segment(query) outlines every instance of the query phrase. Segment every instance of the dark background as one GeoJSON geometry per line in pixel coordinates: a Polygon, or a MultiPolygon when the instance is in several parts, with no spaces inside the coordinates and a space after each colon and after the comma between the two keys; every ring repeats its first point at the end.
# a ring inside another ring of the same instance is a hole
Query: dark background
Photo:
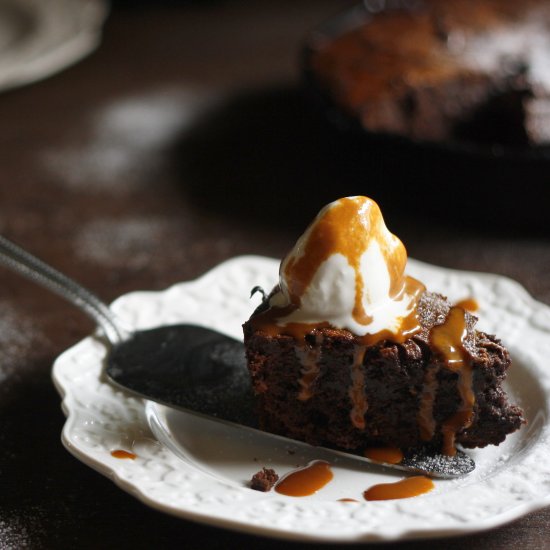
{"type": "MultiPolygon", "coordinates": [[[[373,172],[349,168],[349,149],[328,128],[301,89],[299,54],[308,30],[350,3],[333,0],[226,2],[116,1],[100,49],[87,59],[49,80],[0,95],[0,231],[109,300],[135,289],[162,289],[181,280],[192,279],[227,258],[241,254],[284,255],[313,214],[328,200],[354,191],[372,196],[383,204],[388,226],[403,239],[412,257],[443,266],[500,273],[520,281],[537,299],[550,304],[550,246],[546,220],[540,213],[548,203],[546,194],[529,195],[528,179],[520,179],[510,191],[506,216],[480,216],[475,189],[487,184],[473,168],[469,172],[472,209],[454,204],[446,187],[437,192],[421,179],[409,188],[397,176],[411,171],[405,166],[391,171],[387,148],[378,145],[365,156],[373,172]],[[439,210],[415,198],[434,194],[439,210]]],[[[279,542],[199,525],[153,511],[71,456],[59,443],[64,417],[49,375],[54,357],[92,331],[92,322],[61,301],[2,269],[0,283],[0,548],[152,548],[278,548],[279,542]]],[[[405,548],[504,548],[519,545],[527,549],[546,548],[550,514],[546,508],[494,531],[458,539],[393,545],[405,548]]]]}

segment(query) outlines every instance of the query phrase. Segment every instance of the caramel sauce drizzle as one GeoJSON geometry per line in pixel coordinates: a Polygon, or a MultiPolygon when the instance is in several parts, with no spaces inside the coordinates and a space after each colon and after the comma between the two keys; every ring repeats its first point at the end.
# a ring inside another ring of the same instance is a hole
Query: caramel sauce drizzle
{"type": "Polygon", "coordinates": [[[313,461],[305,467],[291,472],[283,477],[275,486],[275,491],[283,495],[297,497],[309,496],[317,492],[333,479],[333,473],[329,463],[324,461],[313,461]]]}
{"type": "Polygon", "coordinates": [[[352,408],[350,412],[350,417],[354,426],[360,430],[364,430],[366,426],[365,421],[365,414],[368,408],[368,403],[365,394],[365,379],[363,369],[363,362],[366,350],[366,346],[360,346],[355,349],[353,363],[351,367],[351,385],[348,392],[352,404],[352,408]]]}
{"type": "MultiPolygon", "coordinates": [[[[287,335],[298,341],[305,340],[305,337],[316,329],[324,328],[333,329],[329,322],[311,323],[305,323],[291,322],[281,326],[277,324],[278,320],[287,316],[298,308],[296,306],[291,305],[284,307],[272,307],[252,317],[250,321],[254,330],[259,330],[270,336],[287,335]]],[[[404,342],[421,330],[415,305],[421,294],[425,291],[425,287],[422,283],[411,277],[406,277],[405,291],[411,296],[411,312],[401,320],[398,333],[387,330],[383,330],[376,333],[366,334],[362,336],[353,335],[360,345],[371,346],[383,340],[388,340],[398,343],[404,342]]]]}
{"type": "Polygon", "coordinates": [[[460,307],[470,312],[474,312],[478,311],[479,307],[479,305],[477,301],[473,298],[466,298],[464,299],[459,301],[455,303],[455,307],[460,307]]]}
{"type": "Polygon", "coordinates": [[[454,306],[450,310],[444,323],[434,326],[430,333],[430,341],[432,348],[444,358],[447,367],[458,374],[458,389],[462,402],[461,406],[454,415],[444,422],[441,429],[443,436],[443,453],[452,456],[456,454],[455,443],[456,434],[461,430],[470,426],[473,420],[473,409],[475,402],[475,396],[472,389],[473,376],[471,359],[463,344],[467,334],[465,314],[464,309],[454,306]]]}
{"type": "Polygon", "coordinates": [[[367,501],[401,499],[414,497],[431,491],[435,486],[432,480],[424,476],[415,476],[393,483],[379,484],[371,487],[362,494],[367,501]]]}
{"type": "Polygon", "coordinates": [[[348,197],[339,200],[308,228],[309,234],[300,256],[291,258],[282,267],[286,277],[291,302],[299,307],[302,296],[311,283],[320,265],[335,253],[343,255],[355,272],[355,301],[352,315],[359,324],[367,325],[373,320],[365,311],[362,301],[364,283],[360,267],[360,260],[372,240],[376,241],[386,261],[391,282],[390,291],[390,298],[395,299],[402,293],[405,286],[404,270],[407,259],[406,251],[402,243],[395,237],[392,242],[393,246],[388,245],[384,221],[380,210],[374,201],[362,197],[359,215],[357,215],[357,201],[361,199],[348,197]],[[345,232],[339,231],[343,227],[348,227],[345,232]],[[370,235],[371,239],[364,239],[366,234],[370,235]]]}
{"type": "Polygon", "coordinates": [[[369,459],[377,462],[389,464],[398,464],[402,462],[404,455],[401,449],[394,447],[376,447],[372,448],[369,448],[364,451],[364,456],[369,459]]]}
{"type": "Polygon", "coordinates": [[[118,450],[114,450],[109,454],[114,457],[120,459],[129,459],[133,460],[138,457],[137,456],[137,455],[131,452],[120,449],[116,449],[118,450]]]}
{"type": "Polygon", "coordinates": [[[419,425],[420,436],[423,441],[429,441],[434,437],[436,426],[436,422],[433,413],[433,409],[439,385],[437,378],[439,370],[439,366],[432,366],[425,374],[423,383],[423,387],[417,419],[418,427],[419,425]]]}
{"type": "Polygon", "coordinates": [[[323,339],[322,333],[317,332],[315,336],[315,347],[297,347],[296,352],[303,367],[302,370],[302,376],[298,381],[301,389],[298,394],[298,399],[302,401],[308,401],[313,395],[313,386],[320,373],[320,367],[319,363],[321,346],[323,339]]]}
{"type": "MultiPolygon", "coordinates": [[[[299,344],[296,348],[296,352],[303,367],[301,377],[298,381],[299,386],[298,399],[302,401],[308,401],[313,395],[313,386],[320,374],[319,362],[320,356],[319,348],[323,337],[322,333],[317,332],[315,337],[317,346],[313,348],[307,348],[306,336],[319,329],[325,328],[329,329],[333,328],[328,322],[316,323],[288,323],[284,326],[277,325],[277,319],[287,316],[296,308],[292,305],[282,308],[270,308],[250,319],[254,330],[260,330],[270,336],[287,335],[293,337],[299,344]]],[[[354,358],[351,368],[351,382],[349,394],[352,405],[350,416],[353,425],[359,429],[365,429],[366,425],[364,417],[368,407],[364,389],[364,374],[362,368],[365,348],[385,339],[398,343],[403,343],[421,329],[418,319],[416,307],[413,306],[409,315],[402,319],[399,333],[394,333],[388,330],[362,336],[353,335],[359,345],[354,354],[354,358]]],[[[423,284],[411,277],[406,277],[406,292],[411,295],[411,299],[415,304],[425,289],[423,284]]]]}

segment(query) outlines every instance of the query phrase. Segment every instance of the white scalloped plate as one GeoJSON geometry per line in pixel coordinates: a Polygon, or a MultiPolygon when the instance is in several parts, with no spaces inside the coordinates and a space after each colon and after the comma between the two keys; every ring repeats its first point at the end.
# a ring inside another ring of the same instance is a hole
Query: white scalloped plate
{"type": "Polygon", "coordinates": [[[108,11],[106,0],[0,0],[0,89],[4,90],[33,82],[49,76],[74,63],[95,49],[100,42],[101,28],[108,11]]]}
{"type": "MultiPolygon", "coordinates": [[[[449,270],[409,260],[408,272],[426,283],[430,289],[446,294],[452,301],[473,296],[479,303],[480,329],[499,335],[510,350],[514,361],[507,383],[510,397],[524,408],[529,424],[498,447],[472,451],[477,467],[474,473],[460,480],[438,481],[432,493],[409,499],[378,502],[361,501],[361,492],[373,484],[402,478],[402,474],[331,456],[312,447],[187,414],[132,398],[108,384],[101,373],[106,350],[100,340],[90,336],[65,352],[54,362],[53,379],[63,398],[63,409],[68,417],[61,437],[66,447],[74,455],[147,504],[168,513],[209,524],[263,535],[300,540],[333,541],[371,541],[436,537],[466,533],[497,526],[550,503],[550,427],[548,421],[550,386],[550,308],[533,300],[519,284],[500,276],[449,270]],[[314,458],[326,458],[333,464],[334,480],[312,497],[296,498],[250,490],[245,484],[262,465],[273,467],[281,474],[314,458]],[[136,460],[120,460],[110,454],[119,448],[137,454],[136,460]],[[341,498],[354,498],[361,502],[337,502],[341,498]]],[[[112,306],[123,319],[141,329],[165,323],[190,322],[211,327],[236,338],[241,338],[241,325],[258,303],[249,301],[249,290],[257,284],[269,289],[277,280],[278,261],[249,255],[227,261],[195,281],[178,284],[162,292],[135,292],[119,298],[112,306]]]]}

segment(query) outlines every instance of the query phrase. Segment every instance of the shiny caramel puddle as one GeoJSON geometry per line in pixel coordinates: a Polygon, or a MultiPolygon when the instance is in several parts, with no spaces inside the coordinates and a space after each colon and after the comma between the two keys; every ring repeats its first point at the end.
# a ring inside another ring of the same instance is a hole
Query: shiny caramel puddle
{"type": "Polygon", "coordinates": [[[275,487],[275,492],[288,496],[298,497],[309,496],[315,493],[321,489],[332,480],[334,476],[329,463],[324,461],[318,460],[310,463],[303,468],[293,471],[286,475],[279,481],[275,487]]]}
{"type": "MultiPolygon", "coordinates": [[[[277,483],[274,490],[278,493],[286,496],[299,497],[311,496],[327,485],[334,477],[331,466],[327,461],[316,460],[303,467],[288,473],[277,483]]],[[[368,501],[410,498],[424,494],[434,489],[435,485],[430,478],[423,476],[414,476],[396,482],[379,484],[373,486],[363,492],[364,499],[368,501]]],[[[371,454],[378,455],[386,461],[399,458],[394,449],[371,449],[371,454]]],[[[340,498],[339,502],[358,502],[357,500],[349,498],[340,498]]]]}
{"type": "Polygon", "coordinates": [[[375,485],[366,490],[363,494],[364,498],[368,501],[401,499],[414,497],[429,492],[434,489],[435,485],[431,479],[424,476],[415,476],[392,483],[387,483],[375,485]]]}

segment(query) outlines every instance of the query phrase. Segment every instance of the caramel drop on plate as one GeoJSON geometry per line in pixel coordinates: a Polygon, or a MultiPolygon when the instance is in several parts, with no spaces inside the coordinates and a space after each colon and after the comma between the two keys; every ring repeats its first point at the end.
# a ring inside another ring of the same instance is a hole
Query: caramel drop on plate
{"type": "Polygon", "coordinates": [[[383,500],[400,499],[414,497],[429,492],[434,488],[434,484],[432,480],[424,476],[414,476],[394,483],[390,483],[374,485],[363,493],[364,498],[368,501],[383,500]]]}
{"type": "Polygon", "coordinates": [[[127,451],[119,449],[111,451],[111,456],[112,456],[119,459],[129,459],[133,460],[138,456],[133,453],[128,451],[127,451]]]}
{"type": "Polygon", "coordinates": [[[296,497],[308,496],[317,492],[333,479],[333,474],[330,467],[330,464],[324,461],[313,461],[305,467],[289,473],[280,480],[275,487],[275,491],[284,495],[296,497]]]}
{"type": "Polygon", "coordinates": [[[389,464],[398,464],[404,459],[403,452],[399,448],[387,447],[379,447],[375,448],[369,448],[364,451],[364,456],[369,459],[377,462],[389,464]]]}

